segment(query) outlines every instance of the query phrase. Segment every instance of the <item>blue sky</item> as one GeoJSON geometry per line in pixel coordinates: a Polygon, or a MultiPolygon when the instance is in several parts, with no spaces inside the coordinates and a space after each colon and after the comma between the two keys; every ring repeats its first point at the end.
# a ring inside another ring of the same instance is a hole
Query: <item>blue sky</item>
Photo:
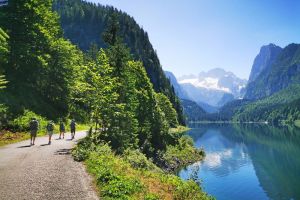
{"type": "Polygon", "coordinates": [[[296,0],[184,0],[88,0],[98,3],[111,5],[126,12],[134,18],[149,34],[150,40],[157,52],[164,70],[172,71],[176,76],[180,76],[184,74],[197,74],[201,71],[205,71],[217,67],[233,72],[241,78],[248,78],[254,58],[258,53],[261,46],[266,44],[273,43],[282,47],[290,43],[300,43],[300,1],[296,0]]]}

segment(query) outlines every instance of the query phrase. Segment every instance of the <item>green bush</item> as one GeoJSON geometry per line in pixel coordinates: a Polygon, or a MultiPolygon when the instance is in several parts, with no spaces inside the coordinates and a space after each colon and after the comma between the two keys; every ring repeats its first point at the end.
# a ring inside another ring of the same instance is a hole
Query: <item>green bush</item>
{"type": "MultiPolygon", "coordinates": [[[[192,199],[207,200],[212,199],[206,193],[202,192],[199,186],[193,181],[183,181],[177,176],[163,172],[162,170],[152,170],[158,168],[152,163],[151,165],[151,160],[147,160],[145,156],[138,150],[125,150],[124,155],[116,155],[108,144],[93,145],[92,138],[85,138],[79,142],[73,153],[73,155],[80,157],[84,157],[86,166],[88,170],[95,178],[99,190],[100,198],[106,200],[112,200],[117,199],[124,200],[135,199],[154,200],[163,199],[167,196],[173,199],[180,200],[192,199]]],[[[189,139],[183,139],[180,144],[186,145],[190,144],[189,139]]]]}
{"type": "Polygon", "coordinates": [[[155,166],[151,160],[148,160],[146,156],[138,150],[134,150],[126,149],[123,155],[124,159],[130,163],[133,168],[140,169],[153,170],[160,171],[160,170],[156,165],[155,166]]]}
{"type": "Polygon", "coordinates": [[[86,162],[89,172],[95,175],[97,181],[97,185],[99,185],[101,196],[104,199],[130,199],[131,196],[142,191],[143,190],[143,186],[137,177],[131,176],[124,171],[124,169],[129,169],[130,165],[121,159],[114,155],[109,146],[106,143],[105,145],[97,146],[96,150],[90,153],[90,155],[86,162]]]}
{"type": "Polygon", "coordinates": [[[110,199],[131,199],[130,197],[132,194],[140,192],[142,189],[143,188],[140,182],[140,181],[135,178],[123,176],[112,179],[108,182],[109,183],[101,187],[101,194],[107,198],[110,199]]]}
{"type": "Polygon", "coordinates": [[[193,144],[194,144],[192,139],[188,136],[183,136],[178,140],[178,144],[174,146],[170,145],[168,146],[166,151],[162,154],[160,159],[163,164],[162,168],[163,167],[166,167],[168,171],[174,171],[191,163],[199,161],[205,156],[204,150],[195,148],[193,144]]]}
{"type": "Polygon", "coordinates": [[[24,110],[24,113],[13,120],[12,125],[14,130],[17,131],[28,131],[29,129],[29,124],[32,118],[36,118],[39,122],[39,132],[41,132],[45,129],[48,122],[47,119],[33,112],[28,110],[24,110]]]}
{"type": "Polygon", "coordinates": [[[197,185],[194,181],[188,180],[189,181],[180,182],[177,186],[174,197],[174,200],[197,200],[201,199],[206,200],[213,200],[216,199],[212,197],[207,195],[206,193],[200,193],[199,190],[199,185],[197,185]]]}
{"type": "Polygon", "coordinates": [[[72,154],[75,161],[83,161],[87,159],[88,158],[91,151],[96,149],[96,145],[93,143],[91,138],[90,137],[86,137],[80,140],[79,140],[76,146],[72,151],[72,154]]]}
{"type": "Polygon", "coordinates": [[[6,126],[8,122],[8,109],[5,105],[1,104],[0,105],[0,130],[4,128],[5,124],[6,126]]]}
{"type": "Polygon", "coordinates": [[[156,194],[154,194],[150,193],[152,194],[147,194],[144,198],[144,200],[160,200],[159,196],[156,194]]]}

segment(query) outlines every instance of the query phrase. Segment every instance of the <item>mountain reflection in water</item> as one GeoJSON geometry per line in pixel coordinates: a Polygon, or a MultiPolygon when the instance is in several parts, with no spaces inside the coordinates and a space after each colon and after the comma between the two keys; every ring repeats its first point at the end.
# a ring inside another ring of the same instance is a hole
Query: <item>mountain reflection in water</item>
{"type": "Polygon", "coordinates": [[[300,136],[300,130],[295,128],[285,127],[278,128],[265,125],[252,124],[250,125],[231,125],[227,124],[223,125],[211,124],[194,124],[191,129],[187,134],[194,139],[196,148],[204,147],[206,153],[206,157],[204,161],[192,164],[179,172],[179,176],[185,179],[192,178],[201,181],[201,185],[206,191],[214,196],[218,199],[244,199],[300,199],[300,136]]]}

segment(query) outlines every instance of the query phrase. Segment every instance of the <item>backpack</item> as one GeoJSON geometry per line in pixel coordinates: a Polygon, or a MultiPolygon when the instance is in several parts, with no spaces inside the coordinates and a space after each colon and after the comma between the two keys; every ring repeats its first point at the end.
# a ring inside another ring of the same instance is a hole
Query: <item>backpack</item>
{"type": "Polygon", "coordinates": [[[71,129],[75,129],[76,124],[75,121],[72,121],[70,125],[71,129]]]}
{"type": "Polygon", "coordinates": [[[48,123],[47,128],[48,131],[53,131],[54,130],[54,126],[53,123],[48,123]]]}
{"type": "Polygon", "coordinates": [[[30,123],[30,130],[38,130],[38,127],[39,125],[37,120],[32,120],[30,123]]]}
{"type": "Polygon", "coordinates": [[[65,128],[64,122],[63,124],[61,121],[60,126],[60,130],[64,130],[65,128]]]}

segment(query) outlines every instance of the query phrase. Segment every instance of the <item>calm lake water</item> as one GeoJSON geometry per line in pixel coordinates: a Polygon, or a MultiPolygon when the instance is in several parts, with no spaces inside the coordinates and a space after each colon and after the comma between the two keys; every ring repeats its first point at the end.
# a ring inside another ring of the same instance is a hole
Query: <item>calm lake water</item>
{"type": "Polygon", "coordinates": [[[205,191],[220,200],[262,200],[266,199],[283,200],[300,200],[300,129],[283,127],[279,128],[263,125],[254,124],[250,125],[227,125],[205,124],[195,124],[190,126],[192,128],[187,134],[193,138],[196,147],[203,147],[206,152],[206,157],[204,161],[195,163],[180,171],[178,175],[184,179],[193,179],[197,181],[205,191]]]}

